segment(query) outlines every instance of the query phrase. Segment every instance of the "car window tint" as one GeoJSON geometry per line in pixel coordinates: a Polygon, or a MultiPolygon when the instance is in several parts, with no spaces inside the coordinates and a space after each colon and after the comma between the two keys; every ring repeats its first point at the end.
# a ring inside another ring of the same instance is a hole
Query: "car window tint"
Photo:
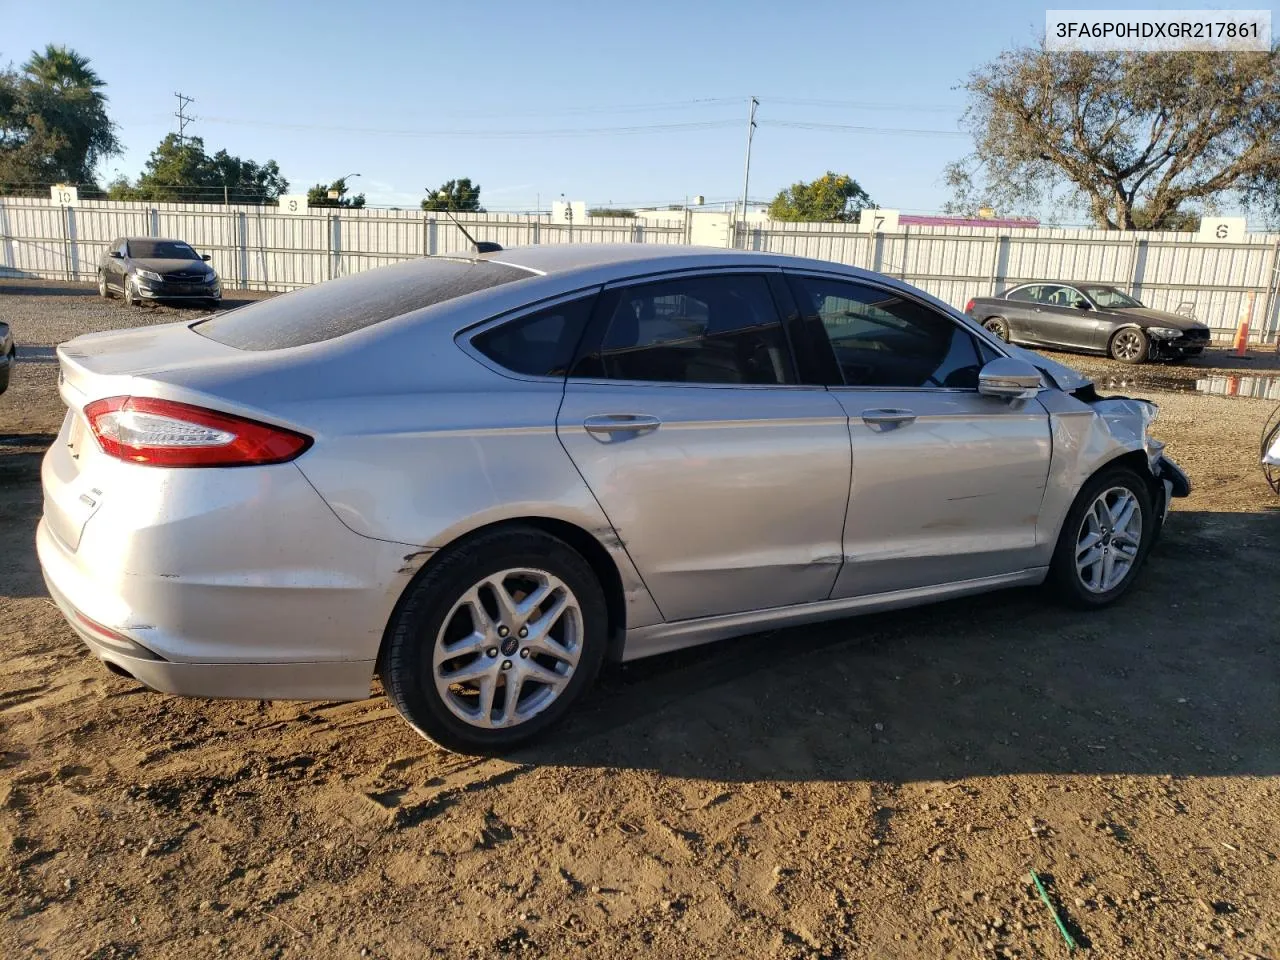
{"type": "Polygon", "coordinates": [[[565,376],[577,345],[589,318],[594,297],[588,297],[552,307],[515,319],[483,332],[471,340],[474,347],[500,366],[513,372],[533,376],[565,376]]]}
{"type": "Polygon", "coordinates": [[[535,276],[530,271],[503,263],[457,259],[427,258],[346,277],[250,304],[191,325],[194,331],[223,344],[245,350],[267,350],[287,348],[329,340],[410,312],[472,293],[535,276]]]}
{"type": "Polygon", "coordinates": [[[573,374],[611,379],[687,383],[745,384],[784,384],[794,382],[783,330],[765,277],[735,274],[684,278],[611,290],[603,302],[609,316],[600,347],[573,374]]]}
{"type": "Polygon", "coordinates": [[[803,277],[798,279],[802,308],[818,315],[846,386],[892,387],[939,387],[976,389],[981,360],[973,336],[946,315],[890,291],[842,281],[803,277]]]}
{"type": "Polygon", "coordinates": [[[140,259],[198,259],[196,252],[186,243],[179,241],[162,240],[136,239],[127,242],[127,253],[130,257],[140,259]]]}
{"type": "Polygon", "coordinates": [[[1017,289],[1007,294],[1006,299],[1022,302],[1033,302],[1040,287],[1029,286],[1017,289]]]}

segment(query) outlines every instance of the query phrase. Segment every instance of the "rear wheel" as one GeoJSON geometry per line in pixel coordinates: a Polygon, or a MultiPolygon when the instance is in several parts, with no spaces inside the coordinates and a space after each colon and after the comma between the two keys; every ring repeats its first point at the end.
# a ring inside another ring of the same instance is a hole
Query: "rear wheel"
{"type": "Polygon", "coordinates": [[[390,626],[381,668],[384,687],[400,714],[420,733],[448,749],[469,752],[500,752],[530,739],[557,721],[596,677],[604,658],[608,636],[608,618],[603,592],[589,564],[565,542],[530,527],[512,527],[484,533],[436,558],[404,597],[390,626]]]}
{"type": "Polygon", "coordinates": [[[1146,335],[1142,330],[1135,328],[1124,328],[1113,335],[1109,345],[1109,353],[1112,358],[1120,362],[1128,364],[1138,364],[1143,362],[1147,359],[1149,350],[1149,341],[1146,335]]]}
{"type": "Polygon", "coordinates": [[[1005,342],[1009,341],[1010,333],[1009,326],[1005,318],[993,316],[985,319],[982,324],[984,328],[1005,342]]]}
{"type": "Polygon", "coordinates": [[[1105,469],[1085,483],[1064,522],[1051,564],[1050,581],[1061,597],[1073,605],[1088,608],[1105,606],[1116,600],[1130,588],[1157,532],[1157,522],[1148,484],[1132,469],[1117,466],[1105,469]]]}

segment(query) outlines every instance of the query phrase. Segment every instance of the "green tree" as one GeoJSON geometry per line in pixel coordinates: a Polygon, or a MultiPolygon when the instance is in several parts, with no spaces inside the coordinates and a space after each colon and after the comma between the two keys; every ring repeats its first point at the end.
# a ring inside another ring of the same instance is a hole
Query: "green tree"
{"type": "Polygon", "coordinates": [[[871,198],[851,176],[829,172],[809,183],[800,181],[780,191],[769,205],[768,214],[771,219],[786,221],[835,221],[858,222],[861,209],[872,206],[871,198]]]}
{"type": "Polygon", "coordinates": [[[450,179],[421,202],[421,209],[428,211],[438,211],[442,210],[484,212],[484,208],[480,206],[480,194],[481,188],[479,184],[473,184],[469,178],[450,179]]]}
{"type": "Polygon", "coordinates": [[[587,214],[590,217],[603,217],[634,218],[636,215],[635,210],[628,208],[598,207],[588,209],[587,214]]]}
{"type": "Polygon", "coordinates": [[[85,185],[91,195],[96,189],[94,170],[103,158],[121,152],[114,125],[107,114],[103,81],[90,66],[87,58],[65,47],[48,45],[43,52],[34,52],[20,70],[9,68],[0,71],[0,191],[22,184],[32,187],[57,181],[85,185]]]}
{"type": "Polygon", "coordinates": [[[963,123],[974,137],[974,154],[947,167],[944,177],[955,195],[948,209],[964,212],[982,204],[1006,210],[1035,208],[1062,196],[1077,209],[1085,209],[1099,227],[1113,229],[1167,229],[1187,221],[1186,209],[1215,199],[1233,201],[1280,215],[1280,46],[1263,52],[1110,53],[1050,52],[1042,46],[1013,49],[973,72],[964,86],[970,99],[963,123]]]}
{"type": "Polygon", "coordinates": [[[274,200],[288,189],[288,181],[282,177],[277,163],[273,159],[261,164],[231,155],[224,149],[209,157],[201,137],[179,138],[177,134],[168,134],[151,153],[142,175],[132,184],[124,177],[110,184],[108,194],[112,199],[181,202],[232,203],[263,204],[274,200]]]}
{"type": "Polygon", "coordinates": [[[366,199],[364,193],[348,196],[348,188],[345,176],[336,180],[330,184],[317,184],[308,190],[308,207],[341,207],[358,209],[365,207],[366,199]],[[329,197],[329,192],[335,192],[339,195],[333,198],[329,197]]]}

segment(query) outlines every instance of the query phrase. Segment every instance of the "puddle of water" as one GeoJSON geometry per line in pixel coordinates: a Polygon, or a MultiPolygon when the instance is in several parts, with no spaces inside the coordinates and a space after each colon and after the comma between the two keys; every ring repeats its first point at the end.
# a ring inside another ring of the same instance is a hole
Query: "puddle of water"
{"type": "Polygon", "coordinates": [[[1194,393],[1220,396],[1280,400],[1280,376],[1254,376],[1233,374],[1195,379],[1171,376],[1151,375],[1115,375],[1094,380],[1098,391],[1136,391],[1145,389],[1165,392],[1194,393]]]}

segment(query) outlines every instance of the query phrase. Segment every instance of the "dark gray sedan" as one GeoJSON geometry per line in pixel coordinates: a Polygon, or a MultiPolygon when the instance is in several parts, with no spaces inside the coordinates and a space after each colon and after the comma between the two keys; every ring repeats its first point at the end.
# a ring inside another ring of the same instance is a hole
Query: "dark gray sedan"
{"type": "Polygon", "coordinates": [[[16,349],[9,326],[6,322],[0,320],[0,393],[4,393],[9,384],[11,371],[16,362],[16,349]]]}
{"type": "Polygon", "coordinates": [[[1151,360],[1181,360],[1201,354],[1211,339],[1209,326],[1176,313],[1149,308],[1113,286],[1098,284],[1072,284],[1057,282],[1035,282],[1018,285],[996,297],[970,299],[965,312],[1006,342],[1086,353],[1104,354],[1124,363],[1135,364],[1151,360]]]}
{"type": "Polygon", "coordinates": [[[221,301],[220,281],[216,271],[209,265],[210,255],[199,255],[188,243],[180,240],[138,237],[125,237],[111,241],[100,260],[98,270],[98,292],[103,298],[122,297],[127,305],[137,305],[146,300],[197,300],[213,307],[219,306],[221,301]]]}

